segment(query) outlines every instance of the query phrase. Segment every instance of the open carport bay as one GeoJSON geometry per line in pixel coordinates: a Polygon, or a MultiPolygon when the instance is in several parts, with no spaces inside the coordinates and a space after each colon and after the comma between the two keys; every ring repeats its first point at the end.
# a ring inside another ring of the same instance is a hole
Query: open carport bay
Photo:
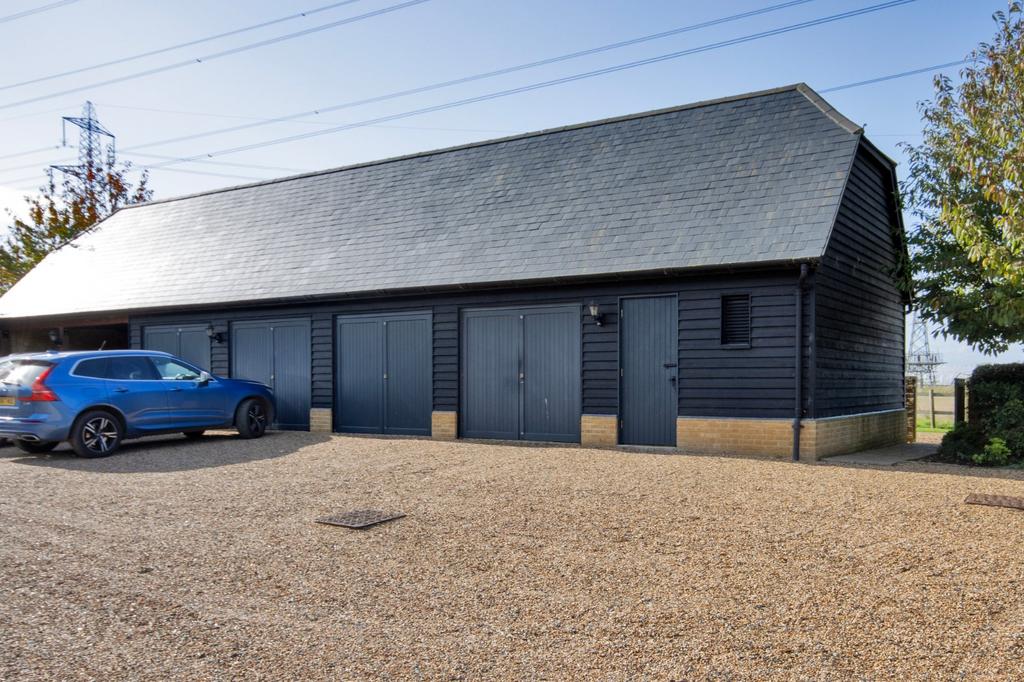
{"type": "Polygon", "coordinates": [[[882,469],[472,443],[277,433],[255,442],[217,434],[195,445],[176,437],[128,444],[120,455],[102,460],[25,456],[11,449],[0,450],[0,679],[547,678],[1019,679],[1024,672],[1024,570],[1019,559],[1024,515],[1014,510],[964,506],[969,491],[1024,495],[1021,472],[985,477],[923,463],[882,469]],[[408,517],[363,532],[314,524],[321,514],[367,507],[404,511],[408,517]]]}

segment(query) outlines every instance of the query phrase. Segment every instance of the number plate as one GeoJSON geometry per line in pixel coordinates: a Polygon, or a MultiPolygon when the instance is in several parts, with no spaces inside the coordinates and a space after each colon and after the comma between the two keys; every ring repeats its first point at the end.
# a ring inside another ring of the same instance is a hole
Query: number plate
{"type": "Polygon", "coordinates": [[[4,397],[0,396],[0,406],[15,406],[17,403],[15,397],[4,397]]]}

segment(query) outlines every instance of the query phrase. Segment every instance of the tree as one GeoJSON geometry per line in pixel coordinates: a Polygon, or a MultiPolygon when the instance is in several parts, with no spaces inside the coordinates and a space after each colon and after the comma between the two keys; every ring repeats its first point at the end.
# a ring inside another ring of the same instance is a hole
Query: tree
{"type": "Polygon", "coordinates": [[[61,173],[62,179],[58,181],[52,169],[48,170],[48,178],[39,195],[25,197],[28,204],[27,221],[10,214],[12,224],[0,248],[0,293],[7,291],[49,253],[73,240],[122,206],[149,200],[153,194],[148,185],[148,176],[144,172],[135,186],[126,178],[131,164],[118,162],[113,147],[109,146],[104,150],[91,148],[81,155],[81,164],[61,173]]]}
{"type": "Polygon", "coordinates": [[[935,78],[935,100],[920,105],[924,126],[923,142],[917,146],[903,145],[909,157],[909,178],[902,190],[917,223],[909,238],[916,291],[915,304],[923,318],[941,324],[944,333],[986,352],[1001,352],[1011,343],[1024,341],[1024,20],[1020,2],[1012,2],[1007,11],[992,15],[999,28],[992,44],[983,43],[969,55],[958,85],[943,75],[935,78]]]}

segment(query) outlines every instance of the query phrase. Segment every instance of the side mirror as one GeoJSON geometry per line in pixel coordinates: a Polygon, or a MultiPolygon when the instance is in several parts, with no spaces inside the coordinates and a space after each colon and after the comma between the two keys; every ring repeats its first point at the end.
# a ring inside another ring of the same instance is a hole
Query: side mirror
{"type": "Polygon", "coordinates": [[[211,381],[212,377],[209,373],[205,371],[201,371],[197,380],[199,385],[207,385],[211,381]]]}

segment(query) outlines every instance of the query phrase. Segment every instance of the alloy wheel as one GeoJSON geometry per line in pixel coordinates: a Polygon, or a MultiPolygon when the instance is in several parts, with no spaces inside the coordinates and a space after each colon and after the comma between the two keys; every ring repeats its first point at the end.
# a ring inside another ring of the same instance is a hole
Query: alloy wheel
{"type": "Polygon", "coordinates": [[[254,402],[249,408],[247,414],[247,418],[249,429],[254,433],[262,433],[266,427],[266,412],[261,404],[254,402]]]}
{"type": "Polygon", "coordinates": [[[83,440],[85,445],[89,450],[98,454],[105,454],[109,452],[116,446],[119,437],[117,425],[110,419],[106,417],[96,417],[86,422],[83,428],[83,440]]]}

